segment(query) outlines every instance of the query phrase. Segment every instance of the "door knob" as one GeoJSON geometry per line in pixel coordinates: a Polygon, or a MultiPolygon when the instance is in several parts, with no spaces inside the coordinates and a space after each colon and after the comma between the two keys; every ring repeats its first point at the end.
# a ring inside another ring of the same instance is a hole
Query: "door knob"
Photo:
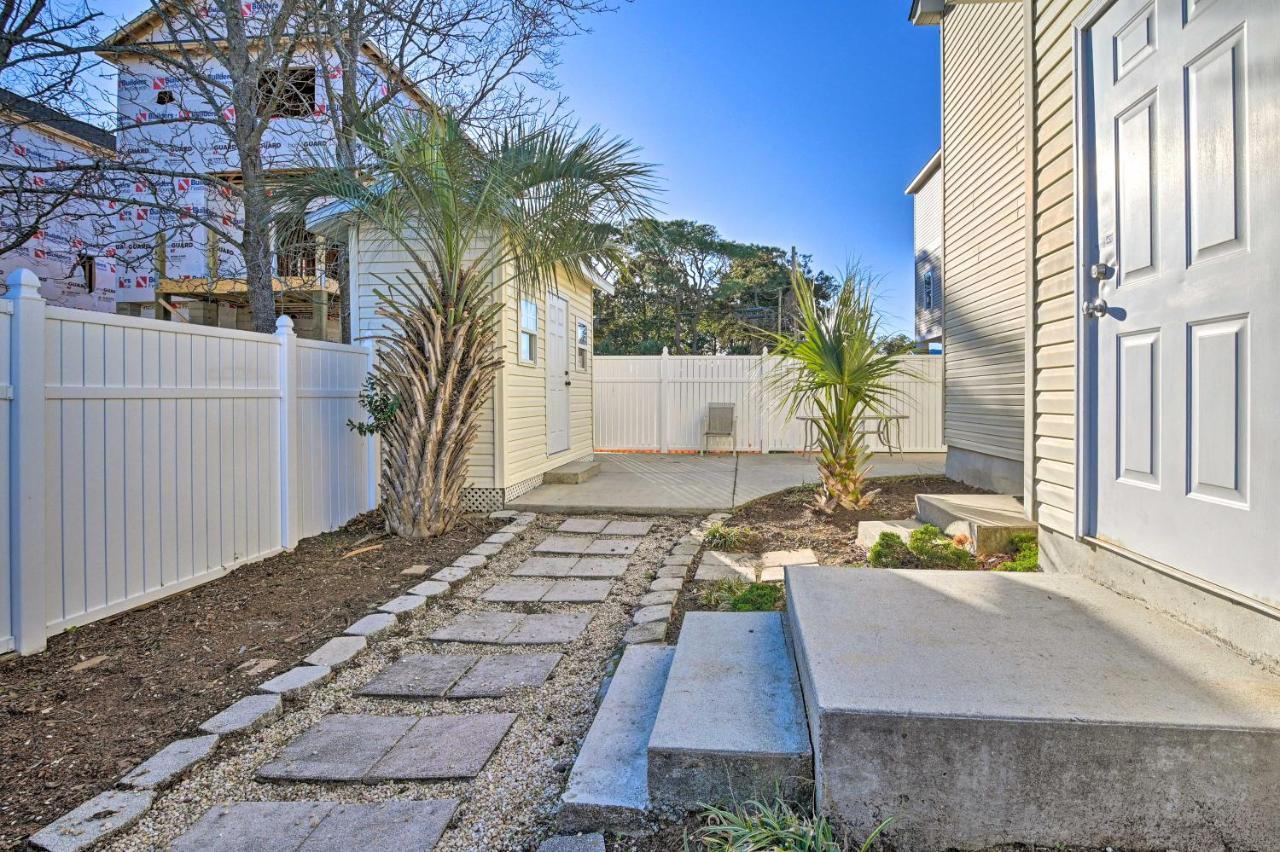
{"type": "Polygon", "coordinates": [[[1109,280],[1115,275],[1115,268],[1107,264],[1099,262],[1091,265],[1090,274],[1093,279],[1099,281],[1109,280]]]}
{"type": "Polygon", "coordinates": [[[1100,297],[1084,301],[1082,309],[1083,316],[1087,319],[1100,319],[1108,315],[1108,305],[1106,301],[1100,297]]]}

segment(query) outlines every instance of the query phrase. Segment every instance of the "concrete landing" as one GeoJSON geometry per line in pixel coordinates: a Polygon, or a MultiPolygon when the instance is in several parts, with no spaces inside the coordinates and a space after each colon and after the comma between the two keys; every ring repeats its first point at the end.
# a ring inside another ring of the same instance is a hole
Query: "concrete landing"
{"type": "Polygon", "coordinates": [[[580,484],[589,480],[598,474],[601,466],[599,462],[591,458],[586,458],[572,461],[554,468],[543,475],[543,484],[566,484],[573,485],[580,484]]]}
{"type": "Polygon", "coordinates": [[[786,642],[780,613],[727,613],[693,612],[686,614],[648,749],[649,793],[656,806],[688,811],[702,804],[729,804],[755,799],[768,800],[779,794],[789,798],[800,798],[812,777],[812,756],[796,669],[786,642]]]}
{"type": "Polygon", "coordinates": [[[606,830],[621,832],[640,830],[649,804],[646,750],[674,652],[673,648],[663,645],[633,645],[627,647],[610,683],[608,690],[576,759],[563,795],[559,823],[561,830],[571,832],[606,830]]]}
{"type": "Polygon", "coordinates": [[[934,525],[949,536],[966,535],[970,538],[970,550],[979,555],[1007,552],[1011,536],[1025,532],[1036,533],[1036,526],[1027,519],[1023,504],[1011,495],[971,494],[948,495],[916,495],[917,519],[922,523],[934,525]]]}
{"type": "Polygon", "coordinates": [[[981,848],[1007,843],[1189,849],[1280,849],[1280,680],[1204,636],[1083,578],[1058,575],[797,567],[787,572],[787,615],[809,712],[820,806],[854,834],[866,835],[884,817],[897,817],[887,836],[901,848],[981,848]]]}

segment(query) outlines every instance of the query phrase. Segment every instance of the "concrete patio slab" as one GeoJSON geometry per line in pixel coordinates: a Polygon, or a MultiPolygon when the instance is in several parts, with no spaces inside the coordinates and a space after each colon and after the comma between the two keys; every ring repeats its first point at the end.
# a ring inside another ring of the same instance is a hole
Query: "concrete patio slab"
{"type": "Polygon", "coordinates": [[[430,640],[439,642],[494,643],[500,642],[522,622],[524,616],[516,613],[494,612],[470,612],[460,614],[449,624],[429,635],[430,640]]]}
{"type": "Polygon", "coordinates": [[[442,697],[477,660],[476,656],[466,655],[424,654],[407,656],[390,665],[359,690],[357,694],[384,697],[409,698],[425,698],[442,697]]]}
{"type": "Polygon", "coordinates": [[[377,850],[381,852],[418,852],[434,848],[450,822],[459,804],[457,799],[417,801],[390,801],[368,804],[334,804],[329,812],[299,848],[298,852],[347,852],[358,849],[377,850]]]}
{"type": "Polygon", "coordinates": [[[565,576],[575,578],[614,578],[622,576],[627,570],[629,563],[626,558],[614,558],[594,556],[580,558],[565,576]]]}
{"type": "Polygon", "coordinates": [[[557,527],[557,531],[562,533],[589,534],[601,533],[610,523],[607,519],[588,517],[572,517],[567,519],[557,527]]]}
{"type": "MultiPolygon", "coordinates": [[[[751,500],[789,487],[818,481],[813,458],[796,453],[772,453],[767,455],[701,456],[693,454],[597,453],[595,457],[601,464],[600,473],[588,482],[573,485],[553,484],[541,485],[511,503],[515,507],[536,511],[571,513],[617,512],[631,514],[698,514],[728,510],[751,500]]],[[[871,476],[943,474],[945,463],[945,453],[892,455],[878,454],[873,458],[871,476]]]]}
{"type": "Polygon", "coordinates": [[[215,806],[205,813],[191,829],[177,839],[171,847],[174,852],[260,852],[264,850],[297,850],[334,807],[332,802],[245,802],[215,806]]]}
{"type": "Polygon", "coordinates": [[[587,548],[592,544],[594,538],[587,536],[563,535],[551,535],[534,547],[534,553],[551,553],[581,555],[586,552],[587,548]]]}
{"type": "Polygon", "coordinates": [[[598,539],[590,544],[583,553],[587,555],[605,556],[610,555],[633,555],[642,540],[639,538],[630,537],[624,538],[598,539]]]}
{"type": "Polygon", "coordinates": [[[564,579],[555,581],[547,592],[542,596],[541,601],[547,603],[594,603],[603,601],[608,597],[613,585],[609,580],[564,579]]]}
{"type": "Polygon", "coordinates": [[[589,623],[592,616],[588,613],[554,613],[524,615],[520,624],[502,640],[502,644],[514,645],[519,644],[558,644],[568,642],[578,638],[589,623]]]}
{"type": "Polygon", "coordinates": [[[259,777],[270,780],[307,781],[359,781],[413,726],[417,718],[410,716],[376,716],[360,714],[333,714],[321,718],[298,736],[284,748],[279,757],[260,768],[259,777]]]}
{"type": "Polygon", "coordinates": [[[615,520],[609,522],[603,529],[603,535],[632,536],[643,536],[648,535],[654,525],[652,521],[631,521],[615,520]]]}
{"type": "Polygon", "coordinates": [[[449,698],[502,697],[518,689],[538,686],[544,683],[564,655],[560,653],[543,653],[539,654],[502,654],[482,657],[449,691],[449,698]]]}
{"type": "Polygon", "coordinates": [[[570,556],[534,556],[526,559],[512,572],[512,576],[549,577],[564,577],[578,561],[578,557],[570,556]]]}
{"type": "Polygon", "coordinates": [[[862,570],[794,566],[787,573],[787,616],[806,697],[816,755],[819,805],[853,833],[869,830],[886,813],[896,814],[891,841],[902,848],[984,848],[1006,842],[1166,849],[1274,848],[1280,833],[1280,678],[1190,628],[1080,576],[983,572],[862,570]]]}
{"type": "Polygon", "coordinates": [[[490,602],[532,602],[539,601],[553,586],[553,580],[525,579],[509,579],[498,581],[481,595],[482,600],[490,602]]]}

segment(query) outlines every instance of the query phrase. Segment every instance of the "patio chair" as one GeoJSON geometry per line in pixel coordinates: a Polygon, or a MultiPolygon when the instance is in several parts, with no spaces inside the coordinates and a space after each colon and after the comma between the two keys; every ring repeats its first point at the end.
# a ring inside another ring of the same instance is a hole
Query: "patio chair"
{"type": "Polygon", "coordinates": [[[735,405],[731,403],[709,403],[707,408],[706,425],[703,436],[703,444],[702,453],[705,454],[708,450],[710,437],[730,437],[733,452],[736,458],[736,426],[735,405]]]}

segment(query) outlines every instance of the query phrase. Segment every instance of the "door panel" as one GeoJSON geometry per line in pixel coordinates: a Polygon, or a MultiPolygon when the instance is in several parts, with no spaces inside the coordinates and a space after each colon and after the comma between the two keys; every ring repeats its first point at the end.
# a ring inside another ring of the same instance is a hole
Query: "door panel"
{"type": "Polygon", "coordinates": [[[547,408],[546,412],[548,455],[569,450],[569,416],[567,314],[567,303],[564,298],[550,293],[547,300],[546,376],[547,408]]]}
{"type": "Polygon", "coordinates": [[[1081,423],[1091,455],[1092,527],[1086,533],[1255,599],[1280,606],[1280,569],[1266,551],[1280,523],[1280,443],[1268,435],[1280,422],[1280,335],[1263,333],[1280,323],[1280,2],[1252,0],[1116,0],[1082,32],[1083,213],[1081,261],[1105,265],[1086,279],[1085,297],[1105,299],[1107,311],[1085,322],[1081,339],[1096,391],[1081,423]]]}

